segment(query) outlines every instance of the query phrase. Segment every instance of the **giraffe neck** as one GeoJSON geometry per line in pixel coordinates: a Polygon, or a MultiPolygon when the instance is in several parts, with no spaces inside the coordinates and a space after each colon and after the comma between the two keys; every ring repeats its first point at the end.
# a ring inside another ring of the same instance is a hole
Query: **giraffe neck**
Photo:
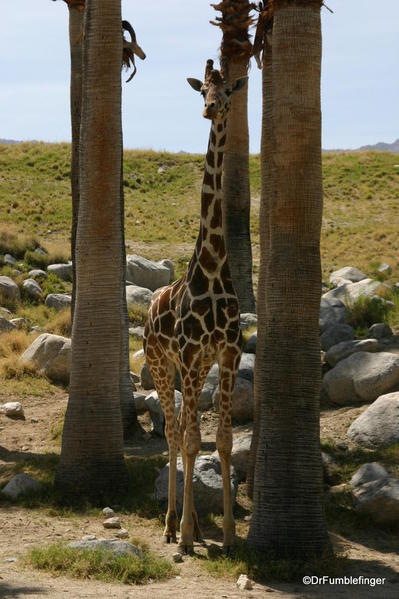
{"type": "Polygon", "coordinates": [[[226,138],[226,117],[222,120],[212,121],[205,164],[201,196],[201,207],[200,230],[196,245],[195,258],[200,261],[203,269],[208,275],[217,274],[226,258],[226,248],[223,228],[222,205],[222,179],[223,155],[226,138]]]}

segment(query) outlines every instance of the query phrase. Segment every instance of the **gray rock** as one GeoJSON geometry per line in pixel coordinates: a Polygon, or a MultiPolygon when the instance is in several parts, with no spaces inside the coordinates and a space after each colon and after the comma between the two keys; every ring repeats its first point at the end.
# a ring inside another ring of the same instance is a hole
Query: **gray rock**
{"type": "Polygon", "coordinates": [[[247,575],[243,574],[241,574],[236,582],[236,586],[241,590],[252,590],[253,588],[253,582],[249,579],[247,575]]]}
{"type": "Polygon", "coordinates": [[[143,339],[144,335],[144,327],[140,326],[135,326],[137,327],[130,327],[129,330],[129,335],[135,339],[139,339],[137,340],[143,339]]]}
{"type": "Polygon", "coordinates": [[[238,377],[246,379],[250,381],[254,381],[255,355],[250,353],[243,352],[241,358],[238,371],[238,377]]]}
{"type": "Polygon", "coordinates": [[[123,528],[121,528],[121,529],[115,532],[115,536],[120,539],[126,539],[129,537],[129,533],[127,529],[123,528]]]}
{"type": "Polygon", "coordinates": [[[8,316],[12,315],[12,313],[9,309],[2,307],[0,307],[0,315],[4,316],[8,316]]]}
{"type": "Polygon", "coordinates": [[[35,300],[39,300],[42,299],[42,290],[39,284],[33,279],[26,279],[23,283],[23,288],[26,294],[31,298],[35,300]]]}
{"type": "Polygon", "coordinates": [[[101,539],[85,540],[72,542],[67,545],[70,548],[84,550],[96,550],[100,549],[111,552],[117,555],[133,555],[139,557],[143,556],[140,549],[131,543],[125,541],[113,539],[107,539],[99,538],[101,539]]]}
{"type": "MultiPolygon", "coordinates": [[[[221,472],[221,465],[216,456],[208,456],[202,455],[197,457],[194,469],[193,481],[194,497],[194,504],[199,515],[210,513],[218,514],[223,512],[223,486],[221,472]]],[[[168,493],[169,463],[161,471],[155,482],[154,498],[163,504],[167,504],[168,493]]],[[[183,488],[184,484],[182,458],[177,458],[176,494],[177,508],[180,513],[182,510],[183,496],[183,488]]],[[[233,504],[234,505],[238,486],[237,477],[233,468],[231,468],[231,485],[233,504]]]]}
{"type": "Polygon", "coordinates": [[[231,462],[234,468],[238,478],[238,481],[241,482],[246,479],[247,469],[248,460],[252,437],[252,432],[244,435],[237,437],[233,440],[232,452],[231,457],[231,462]]]}
{"type": "Polygon", "coordinates": [[[375,449],[379,447],[385,447],[399,442],[399,393],[395,392],[381,396],[371,405],[352,423],[347,432],[348,436],[351,440],[364,447],[375,449]]]}
{"type": "Polygon", "coordinates": [[[45,304],[47,307],[56,309],[58,311],[68,308],[71,304],[71,296],[68,294],[50,294],[46,296],[45,304]]]}
{"type": "Polygon", "coordinates": [[[18,318],[14,318],[9,321],[19,330],[23,329],[24,328],[28,328],[28,322],[25,318],[19,317],[18,318]]]}
{"type": "Polygon", "coordinates": [[[253,333],[244,346],[244,350],[247,354],[248,353],[256,354],[257,338],[257,331],[253,333]]]}
{"type": "Polygon", "coordinates": [[[71,357],[71,340],[61,336],[44,333],[35,339],[22,355],[20,359],[22,363],[32,363],[39,374],[44,374],[53,381],[68,383],[69,381],[71,357]]]}
{"type": "Polygon", "coordinates": [[[49,265],[47,268],[48,273],[56,274],[61,280],[66,281],[72,281],[73,273],[72,261],[67,263],[61,263],[49,265]]]}
{"type": "Polygon", "coordinates": [[[110,516],[112,517],[107,517],[105,521],[103,523],[104,528],[109,529],[120,529],[121,527],[120,518],[117,516],[110,516]]]}
{"type": "Polygon", "coordinates": [[[113,509],[109,507],[105,507],[102,511],[103,514],[108,518],[114,517],[116,515],[113,509]]]}
{"type": "Polygon", "coordinates": [[[0,410],[3,414],[9,418],[14,419],[18,419],[25,420],[23,408],[20,402],[7,402],[0,406],[0,410]]]}
{"type": "Polygon", "coordinates": [[[163,267],[165,267],[169,269],[170,273],[169,283],[171,283],[175,278],[175,274],[174,265],[172,261],[168,259],[164,259],[158,262],[163,267]]]}
{"type": "Polygon", "coordinates": [[[34,269],[28,272],[28,276],[32,279],[46,279],[48,275],[46,271],[39,269],[34,269]]]}
{"type": "Polygon", "coordinates": [[[347,322],[349,315],[348,310],[343,302],[336,298],[332,297],[326,298],[325,295],[321,298],[319,322],[319,326],[320,332],[324,332],[328,328],[334,325],[343,324],[347,322]]]}
{"type": "Polygon", "coordinates": [[[143,394],[134,392],[134,400],[135,404],[136,412],[139,415],[143,414],[148,410],[147,405],[145,401],[146,397],[147,396],[143,394]]]}
{"type": "Polygon", "coordinates": [[[127,255],[127,269],[126,276],[127,280],[135,285],[154,291],[159,288],[169,284],[170,278],[170,269],[167,267],[158,263],[137,255],[127,255]]]}
{"type": "Polygon", "coordinates": [[[0,300],[20,301],[20,291],[18,286],[10,277],[1,275],[0,278],[0,300]]]}
{"type": "Polygon", "coordinates": [[[15,499],[21,496],[31,492],[36,492],[40,490],[42,485],[36,480],[30,476],[24,473],[18,474],[13,477],[2,490],[1,493],[5,496],[11,499],[15,499]]]}
{"type": "Polygon", "coordinates": [[[15,324],[12,323],[12,322],[1,316],[0,317],[0,333],[9,332],[15,330],[16,328],[15,324]]]}
{"type": "Polygon", "coordinates": [[[365,352],[374,352],[378,350],[379,346],[377,339],[366,339],[364,340],[343,341],[333,346],[326,352],[325,357],[326,362],[332,367],[336,366],[337,363],[355,353],[360,351],[365,352]]]}
{"type": "Polygon", "coordinates": [[[371,481],[387,478],[389,475],[385,468],[377,462],[373,462],[364,464],[354,473],[351,479],[350,484],[354,487],[362,485],[371,481]]]}
{"type": "Polygon", "coordinates": [[[371,402],[381,395],[395,389],[399,384],[399,356],[385,352],[376,353],[358,352],[341,361],[323,377],[323,389],[332,401],[339,404],[347,405],[353,402],[366,401],[371,402]]]}
{"type": "Polygon", "coordinates": [[[153,292],[147,288],[142,287],[134,284],[130,284],[126,286],[126,298],[128,306],[132,304],[139,304],[149,308],[152,300],[153,292]]]}
{"type": "Polygon", "coordinates": [[[320,338],[320,341],[322,349],[327,352],[330,348],[342,342],[354,340],[355,334],[354,328],[347,324],[335,324],[325,329],[320,338]]]}
{"type": "Polygon", "coordinates": [[[382,263],[378,268],[378,273],[381,274],[388,276],[392,274],[392,268],[389,264],[385,263],[382,263]]]}
{"type": "Polygon", "coordinates": [[[358,282],[362,280],[367,279],[367,275],[365,274],[355,267],[347,266],[335,271],[331,273],[330,278],[330,284],[337,286],[337,280],[344,279],[350,282],[358,282]]]}
{"type": "Polygon", "coordinates": [[[3,261],[5,265],[14,266],[17,262],[17,261],[11,254],[7,253],[4,256],[3,261]]]}
{"type": "Polygon", "coordinates": [[[175,563],[182,563],[183,561],[183,557],[181,553],[177,552],[173,554],[172,553],[172,558],[175,563]]]}
{"type": "MultiPolygon", "coordinates": [[[[241,423],[253,420],[254,400],[253,382],[238,375],[233,391],[232,404],[232,419],[241,423]]],[[[213,405],[216,411],[219,411],[219,387],[216,387],[213,397],[213,405]]]]}
{"type": "Polygon", "coordinates": [[[247,330],[252,327],[256,327],[257,325],[257,315],[253,313],[244,313],[240,314],[240,324],[242,331],[247,330]]]}
{"type": "Polygon", "coordinates": [[[202,389],[199,401],[199,411],[205,411],[211,408],[213,399],[213,395],[218,385],[219,375],[219,369],[217,364],[215,363],[211,368],[208,374],[202,389]]]}
{"type": "Polygon", "coordinates": [[[346,304],[357,300],[360,296],[371,297],[375,295],[382,295],[390,289],[386,284],[367,278],[358,282],[342,285],[324,294],[323,298],[328,299],[335,298],[345,302],[346,304]]]}
{"type": "Polygon", "coordinates": [[[352,493],[354,501],[355,509],[359,512],[367,515],[378,524],[397,524],[399,521],[399,480],[393,477],[381,478],[360,485],[353,488],[352,493]]]}
{"type": "Polygon", "coordinates": [[[385,323],[375,323],[369,328],[368,332],[369,336],[378,339],[388,338],[393,336],[393,333],[390,327],[385,323]]]}

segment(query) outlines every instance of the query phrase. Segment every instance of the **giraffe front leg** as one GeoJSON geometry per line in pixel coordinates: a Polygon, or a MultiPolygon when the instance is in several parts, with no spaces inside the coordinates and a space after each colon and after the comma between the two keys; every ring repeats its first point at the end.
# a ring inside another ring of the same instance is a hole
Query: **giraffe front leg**
{"type": "Polygon", "coordinates": [[[216,446],[220,457],[222,474],[223,490],[223,509],[224,513],[223,524],[223,548],[226,553],[230,552],[234,544],[235,530],[235,524],[233,512],[230,469],[232,445],[232,423],[231,419],[232,403],[232,395],[235,382],[240,354],[231,350],[222,353],[219,359],[219,388],[220,392],[219,403],[219,423],[216,438],[216,446]]]}

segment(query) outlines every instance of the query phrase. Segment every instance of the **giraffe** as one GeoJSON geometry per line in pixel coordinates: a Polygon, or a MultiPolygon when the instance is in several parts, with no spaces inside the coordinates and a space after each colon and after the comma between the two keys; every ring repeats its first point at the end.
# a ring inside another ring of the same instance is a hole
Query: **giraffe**
{"type": "Polygon", "coordinates": [[[193,471],[196,456],[200,448],[201,439],[197,415],[197,407],[203,384],[211,366],[217,358],[219,369],[219,422],[216,437],[216,444],[221,460],[224,514],[224,549],[228,552],[233,544],[235,529],[232,507],[230,464],[232,444],[231,415],[232,393],[241,356],[242,337],[239,322],[239,309],[227,259],[222,217],[222,170],[227,118],[232,94],[246,85],[247,77],[239,78],[231,85],[227,62],[223,62],[220,71],[213,68],[213,60],[207,60],[204,82],[189,77],[188,82],[193,89],[201,93],[205,102],[203,116],[212,121],[205,165],[201,197],[200,229],[194,252],[184,275],[179,281],[155,291],[145,328],[144,347],[147,364],[152,375],[165,417],[165,431],[169,449],[169,473],[168,506],[164,535],[166,542],[176,541],[176,464],[178,447],[181,451],[184,471],[184,487],[183,510],[180,529],[179,552],[186,553],[193,551],[193,540],[203,541],[193,500],[193,471]],[[175,416],[174,391],[175,365],[180,372],[183,398],[178,421],[175,416]]]}

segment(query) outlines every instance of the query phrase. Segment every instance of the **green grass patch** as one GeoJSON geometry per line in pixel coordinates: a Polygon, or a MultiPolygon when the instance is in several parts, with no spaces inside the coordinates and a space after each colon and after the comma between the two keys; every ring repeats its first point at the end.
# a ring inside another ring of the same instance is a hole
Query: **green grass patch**
{"type": "Polygon", "coordinates": [[[376,296],[370,297],[362,295],[354,301],[346,300],[345,303],[349,313],[348,323],[356,330],[363,332],[375,323],[389,323],[390,312],[393,311],[383,298],[376,296]]]}
{"type": "Polygon", "coordinates": [[[310,560],[294,560],[277,558],[271,553],[257,552],[250,549],[242,539],[238,539],[231,556],[222,555],[220,548],[214,544],[210,546],[206,555],[196,555],[197,559],[207,572],[214,576],[236,580],[241,574],[245,574],[255,581],[268,582],[275,580],[286,582],[300,582],[304,575],[312,574],[333,576],[342,573],[347,562],[347,558],[343,555],[328,555],[310,560]]]}
{"type": "Polygon", "coordinates": [[[134,326],[144,326],[147,319],[148,313],[148,309],[147,307],[137,303],[133,304],[128,304],[128,315],[130,323],[134,326]]]}
{"type": "Polygon", "coordinates": [[[169,561],[159,557],[148,551],[144,551],[140,557],[132,555],[125,556],[121,555],[116,555],[111,552],[100,549],[92,550],[82,550],[69,548],[61,543],[42,548],[36,547],[31,549],[26,559],[27,563],[37,569],[46,571],[56,575],[67,575],[75,578],[100,580],[106,582],[118,582],[126,584],[144,584],[152,580],[157,581],[169,579],[175,573],[175,569],[169,561]]]}

